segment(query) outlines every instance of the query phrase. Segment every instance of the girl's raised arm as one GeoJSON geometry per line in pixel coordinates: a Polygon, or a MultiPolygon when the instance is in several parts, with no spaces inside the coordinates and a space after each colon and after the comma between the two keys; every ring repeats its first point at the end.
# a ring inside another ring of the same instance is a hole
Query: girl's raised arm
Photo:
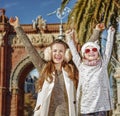
{"type": "Polygon", "coordinates": [[[115,29],[111,26],[110,28],[109,26],[107,39],[105,51],[105,56],[104,57],[106,58],[104,58],[107,62],[108,63],[111,55],[113,44],[114,37],[115,29]]]}

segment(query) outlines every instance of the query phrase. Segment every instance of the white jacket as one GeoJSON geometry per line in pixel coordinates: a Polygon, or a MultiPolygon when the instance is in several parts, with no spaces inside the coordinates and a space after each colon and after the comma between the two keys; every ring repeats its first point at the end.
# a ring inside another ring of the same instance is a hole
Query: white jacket
{"type": "Polygon", "coordinates": [[[107,68],[111,54],[113,42],[114,34],[115,33],[110,30],[108,30],[108,34],[106,46],[105,52],[102,58],[101,59],[101,63],[95,66],[90,66],[86,65],[82,62],[81,58],[76,49],[74,44],[73,40],[70,40],[68,43],[69,46],[71,50],[73,56],[73,60],[75,64],[79,71],[79,81],[77,91],[76,99],[77,109],[77,114],[79,110],[80,112],[80,113],[84,114],[96,112],[103,111],[107,111],[112,109],[113,108],[112,101],[110,94],[110,88],[108,74],[107,68]]]}
{"type": "MultiPolygon", "coordinates": [[[[55,78],[53,75],[53,82],[50,83],[46,81],[44,81],[42,89],[38,94],[36,105],[34,112],[34,116],[48,116],[49,108],[50,101],[51,95],[54,85],[55,78]],[[40,106],[39,110],[36,109],[40,106]]],[[[69,109],[69,116],[76,116],[75,107],[75,103],[74,105],[75,99],[75,89],[73,81],[69,78],[67,72],[65,72],[65,71],[62,67],[63,78],[64,76],[65,85],[68,97],[69,109]]]]}

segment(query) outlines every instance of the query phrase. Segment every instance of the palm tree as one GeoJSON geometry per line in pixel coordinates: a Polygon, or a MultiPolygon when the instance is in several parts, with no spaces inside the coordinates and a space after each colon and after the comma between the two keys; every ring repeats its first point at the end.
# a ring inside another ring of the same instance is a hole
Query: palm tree
{"type": "MultiPolygon", "coordinates": [[[[67,28],[75,28],[77,35],[78,41],[81,45],[88,40],[92,32],[94,27],[97,23],[104,22],[104,23],[106,26],[107,27],[112,23],[116,24],[114,19],[118,16],[120,12],[119,13],[120,5],[120,0],[77,0],[77,1],[74,6],[71,12],[68,17],[67,26],[67,28]]],[[[69,0],[62,0],[61,6],[61,10],[71,1],[69,0]]]]}
{"type": "MultiPolygon", "coordinates": [[[[120,0],[77,0],[77,1],[74,6],[71,12],[68,17],[67,26],[67,28],[74,28],[76,31],[78,44],[83,45],[90,37],[92,33],[94,26],[98,23],[99,23],[103,22],[105,25],[107,27],[111,25],[114,25],[116,29],[117,24],[116,26],[116,19],[119,15],[120,17],[120,0]]],[[[110,64],[108,68],[109,74],[110,74],[113,69],[114,71],[114,68],[112,68],[112,64],[113,60],[118,62],[117,59],[118,54],[116,52],[116,46],[114,46],[113,55],[111,59],[111,60],[110,64]]],[[[61,7],[61,11],[63,10],[66,5],[71,1],[69,0],[62,0],[61,7]]],[[[116,91],[114,93],[115,98],[113,99],[115,100],[117,99],[116,95],[116,91]]],[[[108,114],[108,116],[110,116],[112,115],[110,111],[108,114]]],[[[114,90],[116,90],[116,87],[115,85],[114,90]]],[[[116,100],[114,105],[116,105],[116,100]]],[[[116,85],[115,82],[113,83],[116,85]]]]}

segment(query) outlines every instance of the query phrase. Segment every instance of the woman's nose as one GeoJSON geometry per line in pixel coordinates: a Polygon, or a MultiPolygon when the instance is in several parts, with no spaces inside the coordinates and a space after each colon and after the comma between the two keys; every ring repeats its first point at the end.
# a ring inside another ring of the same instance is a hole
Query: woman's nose
{"type": "Polygon", "coordinates": [[[56,53],[58,56],[59,52],[59,51],[57,51],[56,53]]]}

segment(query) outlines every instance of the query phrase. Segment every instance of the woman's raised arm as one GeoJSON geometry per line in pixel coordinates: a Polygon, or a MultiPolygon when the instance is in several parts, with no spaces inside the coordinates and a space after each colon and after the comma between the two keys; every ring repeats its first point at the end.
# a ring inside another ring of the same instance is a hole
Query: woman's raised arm
{"type": "Polygon", "coordinates": [[[31,61],[37,69],[39,71],[40,71],[42,66],[43,66],[44,62],[37,51],[34,47],[26,34],[20,25],[18,17],[13,18],[12,16],[9,20],[10,26],[11,24],[14,28],[18,36],[22,41],[26,49],[26,50],[28,53],[30,57],[31,61]]]}

